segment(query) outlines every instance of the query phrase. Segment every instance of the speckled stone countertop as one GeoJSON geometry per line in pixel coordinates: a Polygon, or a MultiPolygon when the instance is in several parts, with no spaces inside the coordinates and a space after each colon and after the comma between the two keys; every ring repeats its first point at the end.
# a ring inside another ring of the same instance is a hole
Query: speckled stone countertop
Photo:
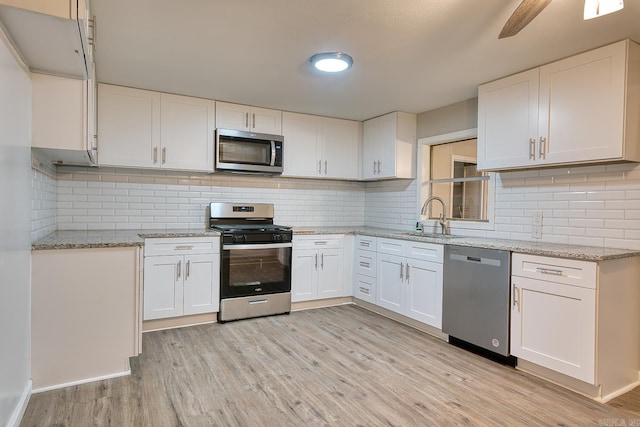
{"type": "Polygon", "coordinates": [[[640,250],[596,247],[528,241],[462,236],[447,236],[424,234],[395,230],[367,227],[293,227],[294,235],[315,234],[359,234],[375,237],[392,238],[440,244],[446,244],[504,250],[519,253],[581,260],[592,261],[600,261],[612,259],[640,256],[640,250]]]}
{"type": "MultiPolygon", "coordinates": [[[[596,247],[488,238],[461,236],[449,236],[433,235],[370,227],[297,227],[293,228],[294,235],[333,234],[358,234],[377,237],[400,239],[440,244],[447,244],[505,250],[520,253],[592,261],[599,261],[611,259],[640,256],[640,250],[596,247]]],[[[220,233],[203,228],[199,230],[178,229],[174,230],[132,230],[100,231],[96,230],[84,231],[61,231],[55,232],[31,244],[33,250],[66,249],[143,246],[145,238],[190,237],[206,237],[219,235],[220,233]]]]}
{"type": "Polygon", "coordinates": [[[144,246],[144,238],[187,237],[205,237],[218,236],[219,232],[204,229],[198,230],[177,229],[173,230],[128,230],[106,231],[97,230],[81,231],[57,231],[37,241],[32,244],[32,250],[69,249],[96,248],[121,247],[144,246]]]}

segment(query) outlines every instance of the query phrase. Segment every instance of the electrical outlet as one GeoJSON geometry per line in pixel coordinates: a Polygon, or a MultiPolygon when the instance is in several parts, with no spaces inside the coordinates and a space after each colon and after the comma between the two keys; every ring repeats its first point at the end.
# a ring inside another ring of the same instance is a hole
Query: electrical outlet
{"type": "Polygon", "coordinates": [[[532,216],[532,237],[536,239],[541,239],[542,237],[543,219],[543,212],[541,211],[535,211],[532,216]]]}

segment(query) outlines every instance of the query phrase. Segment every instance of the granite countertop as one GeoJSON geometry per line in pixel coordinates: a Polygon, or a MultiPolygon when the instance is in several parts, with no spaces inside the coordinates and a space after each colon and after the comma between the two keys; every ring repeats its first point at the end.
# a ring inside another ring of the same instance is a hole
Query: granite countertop
{"type": "Polygon", "coordinates": [[[317,234],[358,234],[376,237],[391,238],[432,243],[505,250],[518,253],[573,259],[589,261],[600,261],[612,259],[640,256],[640,250],[598,247],[528,241],[488,238],[454,235],[446,236],[369,227],[293,227],[294,235],[317,234]]]}
{"type": "MultiPolygon", "coordinates": [[[[400,239],[439,244],[446,244],[504,250],[520,253],[590,261],[599,261],[611,259],[640,256],[640,250],[595,247],[538,242],[463,236],[456,235],[450,236],[434,235],[370,227],[293,227],[293,235],[346,234],[358,234],[377,237],[400,239]]],[[[152,229],[136,230],[100,231],[96,230],[82,231],[57,231],[31,244],[33,250],[94,248],[107,247],[120,247],[143,246],[145,238],[198,237],[217,236],[221,233],[204,228],[196,229],[153,230],[152,229]]]]}
{"type": "Polygon", "coordinates": [[[128,230],[106,231],[97,230],[79,231],[58,231],[50,234],[32,244],[32,250],[69,249],[98,248],[144,246],[144,238],[191,237],[204,237],[219,236],[219,232],[204,229],[198,230],[179,229],[171,230],[128,230]]]}

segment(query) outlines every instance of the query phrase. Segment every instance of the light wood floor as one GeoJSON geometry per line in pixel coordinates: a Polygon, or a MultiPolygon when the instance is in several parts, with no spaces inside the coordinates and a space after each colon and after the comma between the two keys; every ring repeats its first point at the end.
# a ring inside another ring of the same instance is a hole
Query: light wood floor
{"type": "Polygon", "coordinates": [[[95,425],[134,426],[296,426],[319,425],[342,426],[491,425],[576,425],[640,425],[640,390],[636,390],[604,406],[546,382],[472,354],[418,331],[355,306],[349,305],[297,312],[288,315],[146,333],[143,338],[143,355],[133,360],[132,375],[33,395],[21,426],[84,426],[95,425]]]}

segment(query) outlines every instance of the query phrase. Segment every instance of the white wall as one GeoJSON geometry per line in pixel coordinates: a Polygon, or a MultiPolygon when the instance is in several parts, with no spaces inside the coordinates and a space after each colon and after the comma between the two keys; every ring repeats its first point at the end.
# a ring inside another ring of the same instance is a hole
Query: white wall
{"type": "Polygon", "coordinates": [[[29,76],[17,63],[8,47],[4,33],[0,30],[0,266],[1,276],[0,293],[0,425],[15,425],[19,420],[24,403],[30,393],[29,349],[30,345],[30,204],[31,195],[30,156],[31,85],[29,76]]]}
{"type": "Polygon", "coordinates": [[[176,228],[202,229],[208,220],[206,209],[211,201],[273,203],[275,210],[275,223],[292,226],[362,226],[364,222],[364,211],[365,201],[364,183],[353,182],[232,175],[175,172],[155,170],[134,170],[110,168],[65,167],[57,168],[57,226],[59,230],[169,229],[176,228]]]}

